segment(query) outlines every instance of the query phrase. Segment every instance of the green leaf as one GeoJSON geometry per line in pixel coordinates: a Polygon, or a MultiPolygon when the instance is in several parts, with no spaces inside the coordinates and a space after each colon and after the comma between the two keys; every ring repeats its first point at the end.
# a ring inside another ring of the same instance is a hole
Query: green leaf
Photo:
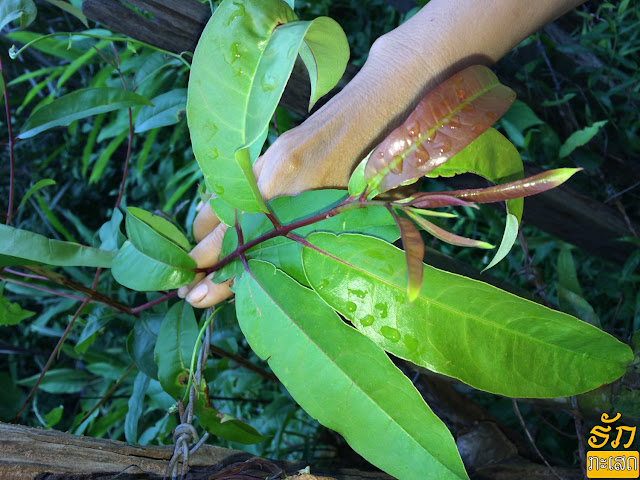
{"type": "Polygon", "coordinates": [[[68,126],[72,121],[103,113],[131,107],[151,104],[147,99],[136,93],[113,87],[97,87],[81,89],[56,99],[32,113],[25,123],[18,137],[23,139],[32,137],[41,132],[57,126],[68,126]]]}
{"type": "Polygon", "coordinates": [[[28,199],[36,192],[41,189],[48,186],[56,184],[55,180],[51,179],[42,179],[37,182],[31,187],[29,189],[25,194],[20,203],[17,210],[20,210],[28,199]]]}
{"type": "Polygon", "coordinates": [[[96,340],[99,332],[108,325],[113,318],[109,315],[104,315],[102,307],[100,305],[89,317],[87,323],[83,329],[74,347],[75,352],[79,354],[86,354],[89,348],[96,340]]]}
{"type": "Polygon", "coordinates": [[[103,224],[98,231],[98,235],[101,242],[100,249],[118,253],[117,252],[126,239],[120,230],[120,225],[123,219],[123,214],[117,207],[112,211],[111,219],[103,224]]]}
{"type": "Polygon", "coordinates": [[[500,245],[494,257],[491,261],[482,271],[486,271],[494,266],[507,256],[518,236],[519,225],[518,218],[514,215],[510,213],[507,213],[505,229],[503,235],[500,245]]]}
{"type": "Polygon", "coordinates": [[[309,110],[312,109],[317,100],[329,92],[338,82],[344,73],[350,55],[347,37],[339,24],[329,17],[321,17],[314,20],[309,27],[304,37],[304,44],[300,50],[300,55],[308,70],[311,84],[311,90],[309,110]]]}
{"type": "MultiPolygon", "coordinates": [[[[225,0],[218,7],[205,27],[194,54],[188,87],[187,118],[195,156],[204,174],[209,190],[222,198],[234,207],[247,211],[259,211],[247,179],[235,159],[235,152],[253,141],[247,135],[246,125],[249,118],[249,97],[251,89],[263,83],[261,78],[256,77],[258,67],[276,27],[297,18],[288,5],[280,0],[271,0],[258,3],[239,0],[225,0]],[[246,40],[260,37],[260,42],[246,40]]],[[[272,73],[279,77],[282,73],[279,68],[272,73]]],[[[284,62],[293,62],[294,58],[284,58],[284,62]]],[[[270,118],[270,113],[263,110],[262,114],[270,118]]],[[[263,124],[258,130],[257,135],[265,129],[263,124]]],[[[294,57],[295,47],[289,56],[294,57]]]]}
{"type": "Polygon", "coordinates": [[[307,278],[312,286],[325,301],[352,322],[356,328],[394,355],[439,373],[457,378],[478,389],[513,397],[554,397],[574,395],[613,381],[623,375],[633,356],[629,347],[594,327],[568,315],[520,298],[489,285],[425,265],[422,288],[417,299],[411,304],[406,300],[407,274],[402,251],[378,239],[352,234],[338,235],[315,233],[306,239],[318,249],[303,248],[303,261],[307,278]]]}
{"type": "Polygon", "coordinates": [[[224,414],[215,409],[207,395],[208,389],[203,381],[203,386],[198,393],[196,399],[194,406],[194,413],[198,419],[202,427],[210,433],[220,438],[245,444],[253,444],[261,442],[269,438],[260,435],[259,432],[249,425],[227,414],[224,414]]]}
{"type": "Polygon", "coordinates": [[[81,10],[67,2],[60,0],[47,0],[48,2],[65,11],[80,20],[88,29],[89,27],[86,17],[82,14],[81,10]]]}
{"type": "Polygon", "coordinates": [[[57,89],[60,89],[73,74],[92,59],[102,49],[110,44],[111,40],[104,40],[97,43],[90,48],[82,55],[74,60],[64,68],[64,72],[57,81],[57,89]]]}
{"type": "MultiPolygon", "coordinates": [[[[75,369],[67,368],[59,368],[47,372],[39,385],[39,390],[47,393],[60,394],[72,394],[77,393],[86,388],[91,377],[87,372],[75,369]]],[[[38,373],[34,375],[20,380],[19,379],[18,384],[27,387],[32,387],[41,375],[38,373]]]]}
{"type": "Polygon", "coordinates": [[[209,203],[213,211],[216,215],[220,221],[228,226],[233,226],[235,222],[235,209],[230,205],[219,197],[214,195],[209,199],[209,203]]]}
{"type": "Polygon", "coordinates": [[[37,13],[36,6],[32,0],[3,0],[0,6],[0,31],[8,24],[16,19],[19,20],[19,28],[24,29],[35,20],[37,13]]]}
{"type": "Polygon", "coordinates": [[[191,282],[195,277],[196,262],[185,252],[166,240],[162,243],[152,244],[153,252],[171,260],[169,262],[158,259],[136,248],[128,239],[120,249],[113,260],[112,273],[117,282],[133,290],[142,291],[155,291],[176,289],[191,282]]]}
{"type": "Polygon", "coordinates": [[[145,243],[154,242],[156,237],[153,233],[157,233],[182,249],[186,251],[191,250],[191,246],[185,235],[174,225],[163,217],[152,214],[142,209],[134,207],[128,207],[127,210],[128,215],[126,220],[127,232],[135,246],[144,250],[145,243]]]}
{"type": "Polygon", "coordinates": [[[245,148],[241,148],[235,152],[235,158],[243,173],[251,190],[254,200],[260,211],[268,213],[269,211],[262,196],[257,184],[257,181],[254,174],[249,151],[249,147],[245,148]]]}
{"type": "Polygon", "coordinates": [[[597,134],[601,127],[608,123],[608,120],[604,120],[596,122],[589,126],[575,132],[568,138],[560,148],[559,154],[559,158],[563,158],[568,156],[577,148],[586,144],[597,134]]]}
{"type": "Polygon", "coordinates": [[[49,429],[52,428],[59,423],[62,418],[63,410],[64,410],[63,406],[59,406],[54,408],[47,413],[44,418],[46,422],[45,428],[49,429]]]}
{"type": "Polygon", "coordinates": [[[110,268],[115,255],[114,253],[73,243],[50,239],[38,234],[8,226],[0,225],[0,266],[28,265],[29,264],[40,263],[59,266],[82,266],[110,268]]]}
{"type": "Polygon", "coordinates": [[[158,369],[154,359],[154,349],[157,342],[157,338],[164,316],[156,315],[151,316],[146,316],[137,321],[127,343],[127,349],[130,356],[135,362],[138,369],[147,376],[155,380],[158,380],[158,369]]]}
{"type": "Polygon", "coordinates": [[[423,229],[430,234],[441,240],[454,245],[466,247],[472,247],[489,249],[494,247],[494,246],[485,242],[471,239],[453,234],[414,213],[414,210],[407,210],[406,212],[409,217],[417,223],[419,227],[423,229]]]}
{"type": "Polygon", "coordinates": [[[187,89],[179,88],[170,91],[153,98],[151,101],[154,106],[145,106],[140,109],[135,121],[135,133],[141,133],[155,128],[173,125],[179,122],[186,111],[187,93],[187,89]]]}
{"type": "Polygon", "coordinates": [[[379,347],[347,325],[315,294],[269,264],[253,260],[249,264],[250,271],[241,276],[237,292],[236,308],[239,324],[249,344],[259,357],[265,359],[291,395],[310,415],[326,426],[340,433],[356,452],[391,475],[404,479],[424,479],[426,471],[434,478],[451,479],[467,478],[453,439],[444,424],[434,415],[410,381],[398,370],[379,347]]]}
{"type": "Polygon", "coordinates": [[[138,424],[144,413],[144,398],[150,382],[150,378],[140,371],[134,380],[133,391],[128,401],[128,410],[125,419],[124,426],[125,440],[131,445],[136,445],[138,442],[138,424]]]}
{"type": "Polygon", "coordinates": [[[3,286],[0,286],[0,326],[15,325],[19,323],[23,320],[36,314],[34,312],[22,309],[19,304],[10,302],[9,300],[2,295],[3,286]]]}
{"type": "MultiPolygon", "coordinates": [[[[348,184],[348,191],[350,195],[355,196],[363,193],[367,187],[367,182],[365,178],[365,168],[373,151],[360,162],[350,177],[348,184]]],[[[367,194],[367,198],[371,199],[381,193],[376,189],[370,189],[367,194]]]]}
{"type": "MultiPolygon", "coordinates": [[[[520,155],[515,147],[504,136],[494,129],[490,128],[444,164],[429,173],[428,177],[436,177],[440,176],[449,177],[464,173],[473,173],[483,177],[495,184],[499,184],[520,179],[524,177],[524,169],[520,155]]],[[[507,221],[500,247],[490,264],[495,265],[509,252],[515,240],[513,236],[512,226],[508,223],[508,214],[514,215],[517,221],[516,228],[521,220],[524,202],[521,198],[507,200],[507,221]]]]}
{"type": "Polygon", "coordinates": [[[158,336],[154,352],[155,361],[158,366],[158,378],[163,389],[175,399],[182,397],[188,381],[190,362],[198,334],[198,328],[193,309],[188,303],[181,301],[174,304],[164,317],[158,336]]]}
{"type": "Polygon", "coordinates": [[[515,92],[500,84],[497,78],[487,67],[476,65],[459,72],[429,92],[401,126],[395,129],[377,148],[372,154],[365,169],[365,177],[370,189],[376,188],[383,192],[420,178],[446,162],[489,128],[508,108],[515,98],[515,92]]]}
{"type": "Polygon", "coordinates": [[[95,163],[89,179],[89,184],[95,183],[99,181],[109,161],[117,149],[127,137],[128,132],[124,131],[112,139],[104,149],[103,149],[95,163]]]}

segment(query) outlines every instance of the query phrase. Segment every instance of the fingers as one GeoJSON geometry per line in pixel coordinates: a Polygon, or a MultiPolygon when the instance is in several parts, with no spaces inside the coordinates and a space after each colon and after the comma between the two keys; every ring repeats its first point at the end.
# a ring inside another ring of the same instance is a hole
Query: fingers
{"type": "Polygon", "coordinates": [[[232,294],[230,287],[232,280],[228,280],[222,283],[218,284],[213,283],[211,280],[214,274],[213,273],[209,275],[190,291],[186,297],[186,299],[193,307],[200,308],[206,308],[214,305],[230,297],[232,294]]]}
{"type": "Polygon", "coordinates": [[[209,235],[221,222],[212,210],[209,202],[207,200],[199,211],[193,223],[193,231],[194,239],[199,242],[209,235]]]}

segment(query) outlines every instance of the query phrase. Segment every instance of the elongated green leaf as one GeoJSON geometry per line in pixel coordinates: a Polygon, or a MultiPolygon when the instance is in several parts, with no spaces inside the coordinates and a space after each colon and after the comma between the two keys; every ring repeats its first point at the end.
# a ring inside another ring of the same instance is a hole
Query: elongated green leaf
{"type": "Polygon", "coordinates": [[[73,121],[95,115],[124,108],[151,104],[147,99],[133,92],[111,87],[96,87],[77,90],[61,97],[35,111],[27,120],[18,137],[23,139],[31,137],[41,132],[57,126],[67,126],[73,121]]]}
{"type": "Polygon", "coordinates": [[[202,426],[210,433],[221,438],[246,444],[253,444],[261,442],[267,439],[267,437],[261,436],[258,431],[249,425],[227,414],[224,414],[215,409],[208,397],[208,387],[203,383],[204,387],[198,393],[194,407],[194,412],[202,426]]]}
{"type": "Polygon", "coordinates": [[[152,99],[153,106],[145,106],[140,109],[135,121],[135,132],[138,133],[144,132],[152,129],[176,124],[183,118],[183,114],[186,113],[187,93],[187,89],[179,88],[162,94],[152,99]]]}
{"type": "Polygon", "coordinates": [[[88,29],[89,27],[87,19],[78,8],[74,6],[67,2],[60,0],[48,0],[46,1],[65,11],[80,20],[88,29]]]}
{"type": "Polygon", "coordinates": [[[128,240],[124,243],[113,260],[112,273],[115,279],[122,285],[138,291],[154,291],[174,289],[189,283],[195,278],[196,263],[187,253],[165,240],[164,244],[153,245],[154,253],[160,252],[160,256],[171,259],[170,263],[154,257],[138,249],[128,240]]]}
{"type": "Polygon", "coordinates": [[[108,40],[102,40],[94,45],[93,48],[88,48],[86,52],[81,56],[77,58],[69,65],[65,66],[63,73],[58,80],[57,84],[57,88],[60,89],[73,74],[95,56],[102,49],[112,43],[108,40]]]}
{"type": "Polygon", "coordinates": [[[605,120],[596,122],[589,126],[575,132],[570,136],[560,148],[559,157],[563,158],[569,155],[577,148],[584,145],[592,139],[604,125],[608,123],[608,120],[605,120]]]}
{"type": "Polygon", "coordinates": [[[110,268],[115,254],[110,252],[89,247],[74,243],[49,239],[41,235],[24,230],[0,224],[0,266],[24,265],[38,263],[60,266],[84,266],[110,268]]]}
{"type": "Polygon", "coordinates": [[[370,189],[376,188],[383,192],[421,177],[443,164],[484,132],[508,109],[515,97],[515,93],[499,83],[497,77],[487,68],[479,65],[470,67],[458,73],[429,92],[403,124],[392,132],[372,154],[365,169],[365,177],[370,189]]]}
{"type": "Polygon", "coordinates": [[[156,239],[152,232],[160,235],[185,251],[191,250],[191,246],[185,235],[174,225],[163,217],[152,214],[142,209],[134,207],[128,207],[127,210],[128,215],[126,221],[127,231],[133,244],[142,250],[146,250],[145,243],[153,243],[156,239]]]}
{"type": "Polygon", "coordinates": [[[596,388],[621,376],[632,359],[632,353],[629,347],[596,328],[570,316],[520,298],[483,283],[433,268],[425,265],[422,290],[412,305],[406,299],[407,274],[402,251],[375,238],[349,234],[337,236],[317,232],[306,239],[320,250],[303,248],[303,262],[308,280],[321,297],[348,319],[362,332],[392,354],[437,372],[457,378],[479,389],[513,397],[552,397],[573,395],[596,388]]]}
{"type": "Polygon", "coordinates": [[[391,475],[404,479],[424,479],[425,471],[434,478],[451,479],[467,478],[452,437],[445,426],[432,412],[410,382],[394,365],[379,347],[347,325],[313,292],[301,286],[269,264],[253,260],[249,264],[250,272],[242,275],[238,289],[236,307],[239,324],[252,349],[262,358],[268,360],[270,366],[297,402],[312,416],[326,426],[339,432],[352,447],[365,458],[391,475]]]}
{"type": "Polygon", "coordinates": [[[494,266],[508,254],[516,240],[518,235],[519,225],[518,219],[514,214],[507,213],[505,228],[500,245],[494,257],[491,261],[482,271],[486,271],[494,266]]]}
{"type": "Polygon", "coordinates": [[[181,301],[173,305],[164,318],[158,334],[157,341],[154,351],[154,358],[158,368],[158,378],[163,389],[175,399],[183,396],[188,380],[191,357],[198,335],[198,328],[193,309],[188,303],[181,301]]]}
{"type": "Polygon", "coordinates": [[[304,37],[304,44],[300,50],[300,55],[308,70],[311,84],[311,91],[309,109],[310,111],[318,99],[328,93],[337,83],[343,75],[350,55],[347,37],[339,24],[329,17],[320,17],[313,21],[304,37]]]}
{"type": "Polygon", "coordinates": [[[26,28],[36,18],[37,12],[36,6],[32,0],[3,0],[0,6],[0,31],[9,23],[15,20],[19,21],[20,29],[26,28]]]}
{"type": "Polygon", "coordinates": [[[144,412],[144,399],[151,379],[140,371],[135,378],[132,394],[128,401],[128,410],[125,418],[124,429],[125,436],[127,443],[134,445],[138,443],[138,423],[144,412]]]}
{"type": "MultiPolygon", "coordinates": [[[[66,394],[77,393],[86,388],[91,377],[87,372],[75,369],[65,368],[59,368],[47,372],[39,385],[39,390],[49,393],[62,394],[66,394]]],[[[41,375],[39,373],[20,380],[16,383],[23,386],[32,387],[41,375]]]]}
{"type": "Polygon", "coordinates": [[[164,316],[155,314],[145,316],[136,322],[127,342],[127,350],[130,356],[135,362],[138,369],[151,379],[158,380],[158,369],[154,359],[154,349],[157,342],[157,338],[164,316]]]}
{"type": "Polygon", "coordinates": [[[36,192],[41,189],[48,186],[56,184],[55,180],[51,179],[42,179],[37,182],[31,187],[29,189],[22,198],[18,207],[18,210],[20,210],[28,199],[36,192]]]}
{"type": "Polygon", "coordinates": [[[95,183],[99,181],[109,161],[117,149],[124,141],[127,137],[128,133],[127,131],[123,131],[111,140],[100,154],[92,170],[89,180],[89,184],[95,183]]]}

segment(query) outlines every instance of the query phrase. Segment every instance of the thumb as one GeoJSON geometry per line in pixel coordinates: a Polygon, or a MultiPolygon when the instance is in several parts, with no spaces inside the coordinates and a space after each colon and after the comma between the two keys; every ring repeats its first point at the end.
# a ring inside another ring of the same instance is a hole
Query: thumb
{"type": "MultiPolygon", "coordinates": [[[[205,308],[216,304],[224,300],[232,295],[229,285],[230,285],[231,279],[220,284],[216,284],[212,282],[213,273],[204,278],[204,274],[199,273],[189,285],[181,287],[178,291],[179,296],[186,299],[193,307],[200,308],[205,308]]],[[[218,260],[224,236],[228,226],[220,222],[213,230],[197,244],[189,254],[195,261],[198,268],[206,268],[215,264],[218,260]]],[[[194,237],[196,228],[194,224],[194,237]]]]}

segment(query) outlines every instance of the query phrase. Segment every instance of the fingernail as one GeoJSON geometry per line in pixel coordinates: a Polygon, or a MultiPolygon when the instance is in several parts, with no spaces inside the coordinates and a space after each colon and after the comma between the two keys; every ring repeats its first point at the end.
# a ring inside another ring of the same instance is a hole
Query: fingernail
{"type": "Polygon", "coordinates": [[[208,287],[204,284],[199,284],[187,295],[186,299],[191,303],[197,303],[204,299],[208,292],[208,287]]]}
{"type": "Polygon", "coordinates": [[[184,286],[179,288],[177,293],[179,298],[185,298],[185,297],[189,292],[189,291],[188,287],[184,286]]]}

